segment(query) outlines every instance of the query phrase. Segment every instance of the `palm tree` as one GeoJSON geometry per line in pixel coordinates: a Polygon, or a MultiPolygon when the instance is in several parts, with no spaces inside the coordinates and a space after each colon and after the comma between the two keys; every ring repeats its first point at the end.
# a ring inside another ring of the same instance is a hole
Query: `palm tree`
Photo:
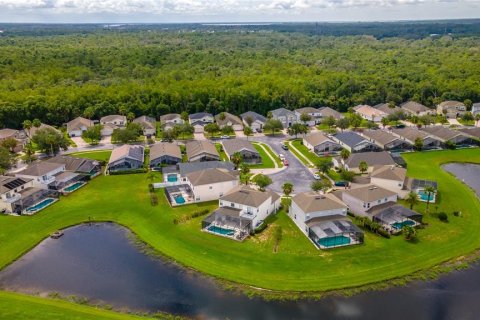
{"type": "Polygon", "coordinates": [[[241,153],[239,152],[235,152],[230,158],[231,162],[235,165],[235,168],[239,168],[240,164],[243,162],[243,158],[241,153]]]}
{"type": "Polygon", "coordinates": [[[405,200],[410,206],[410,210],[412,210],[414,205],[417,205],[419,203],[418,194],[414,191],[410,191],[405,199],[405,200]]]}
{"type": "Polygon", "coordinates": [[[287,195],[287,198],[290,194],[291,193],[292,193],[294,188],[293,184],[289,182],[285,182],[282,186],[283,191],[286,197],[287,195]]]}
{"type": "Polygon", "coordinates": [[[348,158],[349,158],[351,153],[350,152],[350,151],[346,149],[342,149],[340,153],[340,156],[344,163],[348,158]]]}
{"type": "Polygon", "coordinates": [[[435,192],[435,188],[432,186],[426,186],[423,191],[427,193],[427,203],[426,210],[428,211],[429,206],[431,197],[435,192]]]}
{"type": "Polygon", "coordinates": [[[359,169],[362,174],[366,172],[368,170],[368,166],[367,162],[363,161],[362,160],[359,164],[359,169]]]}
{"type": "Polygon", "coordinates": [[[22,124],[24,129],[29,131],[30,130],[32,126],[32,122],[30,120],[26,120],[22,122],[24,123],[22,124]]]}

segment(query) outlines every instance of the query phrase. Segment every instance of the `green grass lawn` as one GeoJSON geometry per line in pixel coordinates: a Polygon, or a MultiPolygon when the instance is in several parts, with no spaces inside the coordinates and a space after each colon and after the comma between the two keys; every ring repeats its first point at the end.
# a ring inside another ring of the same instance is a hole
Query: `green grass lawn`
{"type": "Polygon", "coordinates": [[[278,155],[274,153],[268,144],[260,142],[255,142],[261,145],[266,149],[268,154],[273,158],[276,163],[279,169],[283,167],[283,163],[282,162],[278,156],[278,155]]]}
{"type": "Polygon", "coordinates": [[[215,143],[215,146],[220,156],[220,160],[223,161],[229,161],[229,159],[225,152],[221,143],[215,143]]]}
{"type": "Polygon", "coordinates": [[[103,161],[108,162],[111,154],[111,150],[102,150],[100,151],[82,152],[74,153],[70,155],[82,158],[86,158],[93,159],[99,161],[103,161]]]}
{"type": "MultiPolygon", "coordinates": [[[[202,216],[176,226],[172,222],[174,218],[205,208],[212,210],[218,205],[214,202],[180,207],[173,209],[168,206],[162,190],[158,190],[159,206],[150,206],[146,175],[140,174],[98,177],[77,192],[30,217],[0,216],[0,241],[2,248],[0,259],[0,269],[22,255],[55,230],[87,221],[89,217],[99,221],[115,221],[130,228],[141,239],[165,255],[183,264],[213,276],[248,285],[282,291],[321,291],[354,287],[403,276],[422,270],[427,270],[444,261],[467,254],[480,247],[480,202],[468,187],[440,168],[441,163],[456,161],[466,161],[480,163],[480,149],[464,149],[462,150],[414,153],[405,154],[409,176],[437,180],[439,187],[439,210],[448,213],[450,222],[444,224],[431,215],[423,217],[428,227],[419,231],[418,242],[406,242],[402,236],[386,239],[369,233],[365,233],[365,244],[326,251],[317,250],[282,211],[278,214],[271,225],[263,232],[241,243],[214,236],[200,231],[202,216]],[[283,237],[277,253],[273,253],[274,241],[271,228],[277,225],[283,228],[283,237]],[[462,217],[454,217],[452,211],[462,211],[462,217]]],[[[423,204],[415,208],[421,212],[425,209],[423,204]]]]}
{"type": "Polygon", "coordinates": [[[258,169],[275,168],[274,162],[272,160],[267,154],[263,148],[257,143],[252,143],[254,147],[260,155],[262,160],[261,164],[250,165],[249,167],[252,169],[258,169]]]}
{"type": "Polygon", "coordinates": [[[320,158],[318,155],[312,152],[306,147],[303,144],[302,140],[298,139],[299,140],[293,140],[291,143],[292,145],[308,159],[314,164],[318,163],[318,162],[320,158]]]}

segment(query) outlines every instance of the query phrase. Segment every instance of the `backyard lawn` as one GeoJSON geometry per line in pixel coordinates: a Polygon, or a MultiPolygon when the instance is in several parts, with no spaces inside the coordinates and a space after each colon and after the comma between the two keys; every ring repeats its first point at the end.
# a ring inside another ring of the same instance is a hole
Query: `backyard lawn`
{"type": "Polygon", "coordinates": [[[248,166],[252,169],[260,169],[275,168],[275,164],[271,158],[267,153],[259,144],[254,142],[255,143],[251,143],[260,155],[262,162],[261,164],[250,165],[248,166]]]}
{"type": "Polygon", "coordinates": [[[318,155],[312,152],[306,147],[303,144],[302,140],[298,140],[300,139],[291,141],[291,144],[304,156],[314,164],[318,163],[318,162],[320,158],[318,155]]]}
{"type": "Polygon", "coordinates": [[[93,159],[99,161],[103,161],[108,162],[111,154],[111,150],[104,150],[100,151],[94,151],[86,152],[72,153],[71,155],[76,157],[93,159]]]}
{"type": "MultiPolygon", "coordinates": [[[[200,232],[201,217],[176,225],[172,222],[174,218],[189,214],[201,208],[214,209],[217,202],[192,205],[173,209],[168,206],[162,190],[158,191],[159,205],[154,207],[150,205],[146,175],[142,174],[97,177],[78,192],[73,194],[31,217],[0,216],[0,241],[2,248],[0,259],[0,269],[22,255],[55,230],[87,221],[89,217],[101,221],[115,221],[130,228],[142,240],[164,254],[183,264],[213,276],[248,285],[282,291],[321,291],[354,287],[403,276],[422,270],[430,270],[434,266],[447,260],[467,254],[480,247],[480,202],[468,187],[440,168],[440,163],[466,161],[480,163],[480,149],[466,149],[462,150],[414,153],[405,154],[409,176],[437,180],[439,187],[439,197],[438,210],[448,213],[449,223],[443,223],[431,215],[425,216],[424,221],[430,225],[419,231],[418,241],[414,243],[408,242],[401,236],[385,239],[367,232],[365,236],[365,244],[319,252],[284,213],[280,212],[273,223],[264,232],[241,243],[200,232]],[[271,226],[282,225],[283,235],[277,254],[273,251],[274,243],[271,226]],[[462,211],[462,217],[454,217],[452,211],[462,211]]],[[[424,203],[415,208],[424,213],[424,203]]]]}

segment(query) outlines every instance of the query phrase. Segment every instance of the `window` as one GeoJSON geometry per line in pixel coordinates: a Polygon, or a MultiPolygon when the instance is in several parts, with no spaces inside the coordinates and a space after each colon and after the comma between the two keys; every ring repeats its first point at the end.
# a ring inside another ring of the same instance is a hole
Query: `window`
{"type": "Polygon", "coordinates": [[[209,186],[210,191],[213,187],[211,186],[209,186]]]}
{"type": "Polygon", "coordinates": [[[235,204],[233,203],[232,202],[230,206],[232,207],[235,207],[235,204]]]}

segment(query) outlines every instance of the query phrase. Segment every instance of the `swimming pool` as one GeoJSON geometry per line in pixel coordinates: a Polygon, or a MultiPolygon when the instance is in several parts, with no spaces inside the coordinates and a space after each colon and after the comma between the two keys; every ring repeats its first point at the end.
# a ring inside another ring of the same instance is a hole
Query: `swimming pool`
{"type": "Polygon", "coordinates": [[[405,226],[414,226],[415,224],[415,222],[411,220],[405,220],[407,221],[393,223],[391,226],[396,229],[402,229],[404,225],[405,226]]]}
{"type": "Polygon", "coordinates": [[[318,244],[324,247],[332,247],[337,246],[350,244],[351,240],[349,237],[343,236],[340,236],[336,237],[330,237],[322,238],[317,241],[318,244]]]}
{"type": "Polygon", "coordinates": [[[26,211],[30,213],[38,211],[46,207],[55,201],[55,199],[51,198],[47,198],[36,204],[26,209],[26,211]]]}
{"type": "Polygon", "coordinates": [[[167,176],[167,181],[170,182],[177,182],[178,179],[176,174],[171,174],[167,176]]]}
{"type": "Polygon", "coordinates": [[[429,201],[431,202],[435,202],[435,193],[431,193],[429,197],[428,193],[423,190],[419,190],[418,193],[419,198],[420,200],[425,202],[429,201]]]}
{"type": "Polygon", "coordinates": [[[206,229],[210,231],[221,235],[232,236],[234,235],[235,231],[230,229],[227,229],[215,226],[210,226],[206,229]]]}
{"type": "Polygon", "coordinates": [[[86,184],[83,182],[77,182],[73,184],[65,188],[64,187],[64,192],[66,192],[70,193],[78,189],[84,185],[86,184]]]}
{"type": "Polygon", "coordinates": [[[184,204],[186,202],[183,196],[181,195],[175,195],[174,198],[176,203],[179,204],[184,204]]]}

